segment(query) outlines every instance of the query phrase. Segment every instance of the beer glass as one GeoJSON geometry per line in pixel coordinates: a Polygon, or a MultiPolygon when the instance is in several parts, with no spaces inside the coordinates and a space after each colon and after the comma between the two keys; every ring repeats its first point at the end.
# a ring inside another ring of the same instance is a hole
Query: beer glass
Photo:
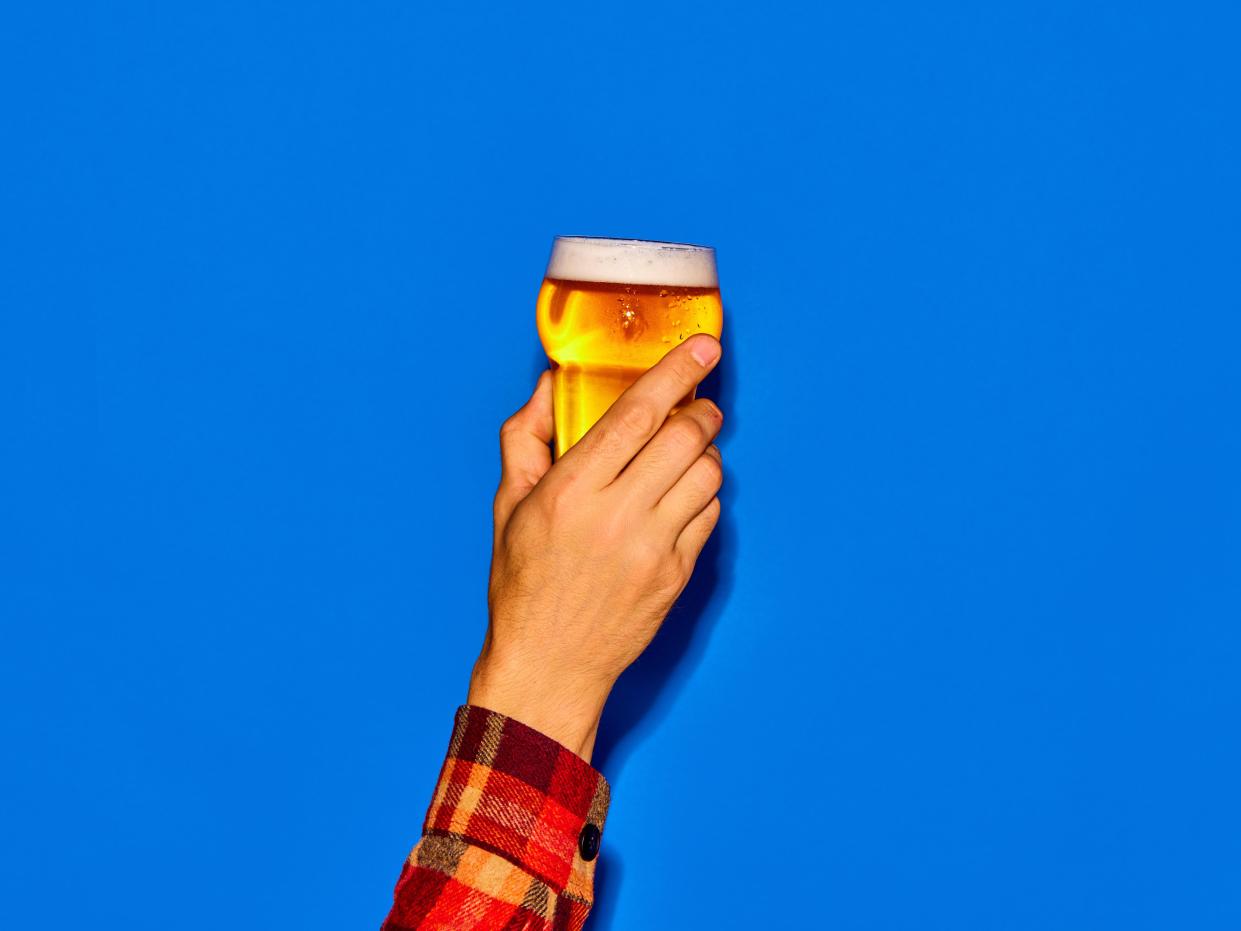
{"type": "Polygon", "coordinates": [[[537,329],[553,370],[555,449],[558,458],[574,445],[637,378],[677,344],[700,332],[720,337],[723,317],[714,253],[712,247],[666,242],[568,236],[556,237],[537,302],[537,329]]]}

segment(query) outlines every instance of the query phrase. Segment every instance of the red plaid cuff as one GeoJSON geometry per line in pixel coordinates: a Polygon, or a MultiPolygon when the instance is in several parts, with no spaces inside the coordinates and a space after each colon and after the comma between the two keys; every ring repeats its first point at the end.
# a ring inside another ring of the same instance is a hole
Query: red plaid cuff
{"type": "Polygon", "coordinates": [[[459,708],[452,739],[420,841],[403,868],[383,931],[495,931],[518,928],[528,931],[580,931],[593,901],[594,856],[610,799],[607,781],[581,758],[548,737],[515,720],[476,706],[459,708]],[[579,838],[587,831],[588,862],[579,851],[579,838]]]}
{"type": "Polygon", "coordinates": [[[581,832],[588,822],[601,831],[609,803],[609,787],[605,778],[577,755],[541,733],[513,719],[476,706],[462,706],[457,713],[454,731],[439,783],[424,824],[424,834],[454,837],[501,855],[547,884],[554,892],[569,891],[590,900],[594,863],[583,860],[578,849],[581,832]]]}

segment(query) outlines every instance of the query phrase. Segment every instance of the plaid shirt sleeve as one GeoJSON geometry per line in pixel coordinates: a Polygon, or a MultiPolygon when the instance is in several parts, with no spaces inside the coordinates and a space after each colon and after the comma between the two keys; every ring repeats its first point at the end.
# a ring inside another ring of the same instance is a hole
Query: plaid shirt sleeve
{"type": "Polygon", "coordinates": [[[394,905],[380,931],[580,931],[593,901],[594,859],[609,804],[609,787],[604,777],[578,756],[541,733],[513,719],[475,706],[463,706],[457,713],[452,738],[420,840],[405,863],[395,889],[394,905]]]}

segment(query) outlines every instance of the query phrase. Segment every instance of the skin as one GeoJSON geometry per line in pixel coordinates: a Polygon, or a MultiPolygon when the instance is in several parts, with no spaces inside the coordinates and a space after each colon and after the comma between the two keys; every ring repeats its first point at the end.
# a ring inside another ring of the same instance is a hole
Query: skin
{"type": "Polygon", "coordinates": [[[554,430],[550,373],[543,373],[529,401],[506,422],[501,431],[502,479],[495,499],[493,555],[489,592],[490,624],[471,678],[468,702],[514,717],[551,737],[589,761],[604,705],[619,675],[644,651],[685,586],[720,514],[718,494],[723,475],[719,449],[712,444],[722,425],[722,413],[709,399],[697,399],[669,417],[673,408],[719,363],[721,345],[709,335],[696,335],[672,350],[622,395],[586,436],[553,465],[549,444],[554,430]]]}

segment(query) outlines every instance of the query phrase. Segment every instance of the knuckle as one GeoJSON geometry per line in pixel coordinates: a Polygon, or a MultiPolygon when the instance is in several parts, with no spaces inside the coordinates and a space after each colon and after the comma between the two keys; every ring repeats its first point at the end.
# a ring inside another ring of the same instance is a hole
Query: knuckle
{"type": "Polygon", "coordinates": [[[552,520],[558,520],[570,511],[572,505],[569,496],[564,488],[557,488],[541,498],[542,512],[546,517],[552,520]]]}
{"type": "Polygon", "coordinates": [[[698,465],[701,487],[708,490],[716,491],[722,486],[724,475],[722,465],[715,459],[705,454],[700,459],[698,465]]]}
{"type": "Polygon", "coordinates": [[[559,480],[540,485],[529,497],[537,500],[542,513],[548,522],[562,526],[574,522],[574,518],[580,518],[590,510],[584,507],[583,489],[576,477],[562,476],[559,480]]]}
{"type": "Polygon", "coordinates": [[[689,578],[692,574],[697,562],[697,554],[690,550],[681,548],[678,552],[678,557],[681,567],[681,571],[686,578],[689,578]]]}
{"type": "Polygon", "coordinates": [[[717,526],[721,513],[720,501],[716,496],[704,509],[700,517],[699,536],[704,541],[711,536],[717,526]]]}
{"type": "Polygon", "coordinates": [[[536,492],[526,497],[520,505],[525,511],[527,518],[543,526],[550,526],[555,524],[566,509],[565,495],[558,489],[546,489],[542,493],[536,492]]]}
{"type": "Polygon", "coordinates": [[[633,553],[633,561],[639,572],[646,576],[658,575],[665,561],[663,550],[650,542],[644,541],[636,546],[633,553]]]}
{"type": "Polygon", "coordinates": [[[594,536],[594,540],[597,545],[611,552],[623,549],[624,546],[630,535],[630,523],[618,509],[613,511],[597,527],[594,536]]]}
{"type": "Polygon", "coordinates": [[[685,569],[677,553],[674,551],[663,555],[656,577],[658,585],[666,590],[676,590],[682,588],[688,578],[689,574],[685,569]]]}
{"type": "Polygon", "coordinates": [[[678,450],[685,451],[702,448],[709,438],[703,425],[698,419],[692,416],[678,418],[668,425],[668,441],[675,446],[678,450]]]}
{"type": "Polygon", "coordinates": [[[697,384],[701,372],[701,368],[688,353],[682,352],[675,357],[672,368],[673,374],[678,381],[687,387],[697,384]]]}
{"type": "Polygon", "coordinates": [[[705,510],[708,526],[712,529],[716,524],[721,514],[722,507],[719,497],[714,497],[705,510]]]}
{"type": "Polygon", "coordinates": [[[658,425],[658,414],[651,405],[643,402],[629,401],[620,408],[617,413],[617,421],[621,429],[628,433],[643,435],[651,434],[658,425]]]}

